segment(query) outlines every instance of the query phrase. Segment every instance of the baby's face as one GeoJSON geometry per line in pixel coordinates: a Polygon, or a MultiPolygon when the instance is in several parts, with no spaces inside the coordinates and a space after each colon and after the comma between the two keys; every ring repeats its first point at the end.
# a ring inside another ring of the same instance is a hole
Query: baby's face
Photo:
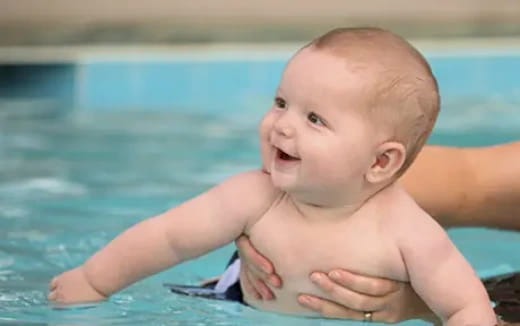
{"type": "Polygon", "coordinates": [[[261,151],[264,168],[271,172],[273,183],[285,191],[300,192],[306,195],[315,196],[320,193],[334,191],[361,184],[365,172],[373,162],[378,141],[375,130],[360,112],[366,110],[362,88],[364,83],[359,74],[347,68],[345,61],[322,50],[306,48],[294,57],[288,64],[284,72],[272,107],[266,114],[260,125],[261,151]]]}

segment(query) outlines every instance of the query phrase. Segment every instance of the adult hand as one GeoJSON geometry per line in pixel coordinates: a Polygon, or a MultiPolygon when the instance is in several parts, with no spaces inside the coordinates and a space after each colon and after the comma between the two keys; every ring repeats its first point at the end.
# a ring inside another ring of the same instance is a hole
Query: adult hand
{"type": "Polygon", "coordinates": [[[380,322],[393,323],[413,318],[420,318],[437,323],[440,322],[414,291],[410,284],[387,279],[371,277],[357,274],[341,269],[336,269],[327,273],[315,272],[310,275],[310,280],[323,291],[328,294],[331,299],[326,299],[307,294],[299,295],[298,300],[300,304],[328,318],[340,318],[358,320],[365,320],[367,312],[371,320],[380,322]]]}
{"type": "MultiPolygon", "coordinates": [[[[335,269],[326,274],[317,272],[311,274],[311,280],[329,296],[332,300],[302,293],[298,298],[299,303],[327,318],[339,318],[361,320],[365,319],[365,312],[372,312],[372,321],[380,321],[390,323],[413,318],[422,318],[431,321],[438,322],[438,320],[413,290],[409,284],[390,280],[359,275],[345,270],[335,269]]],[[[273,264],[253,247],[247,236],[241,236],[236,242],[243,267],[241,271],[241,277],[246,291],[261,299],[267,300],[274,299],[274,295],[266,283],[274,287],[281,287],[282,281],[275,271],[273,264]]]]}
{"type": "Polygon", "coordinates": [[[242,235],[235,241],[237,246],[242,265],[240,277],[245,288],[245,291],[253,295],[258,299],[271,300],[275,298],[274,294],[266,284],[279,288],[282,286],[282,280],[276,273],[273,264],[253,247],[247,236],[242,235]]]}

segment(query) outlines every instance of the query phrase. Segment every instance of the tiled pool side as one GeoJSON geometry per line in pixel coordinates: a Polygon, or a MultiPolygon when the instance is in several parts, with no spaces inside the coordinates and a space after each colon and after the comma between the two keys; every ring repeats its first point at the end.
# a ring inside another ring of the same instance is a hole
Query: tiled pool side
{"type": "MultiPolygon", "coordinates": [[[[251,51],[221,52],[183,51],[179,54],[172,50],[159,54],[144,49],[129,55],[110,54],[103,56],[98,55],[70,60],[34,63],[29,62],[0,64],[0,101],[7,103],[13,101],[51,99],[56,103],[70,109],[111,111],[129,109],[142,110],[188,110],[192,111],[223,110],[233,112],[266,106],[270,102],[284,66],[293,51],[265,51],[260,54],[251,51]]],[[[520,98],[520,51],[509,51],[487,52],[470,51],[426,53],[440,84],[443,98],[457,97],[468,98],[496,94],[520,98]]]]}

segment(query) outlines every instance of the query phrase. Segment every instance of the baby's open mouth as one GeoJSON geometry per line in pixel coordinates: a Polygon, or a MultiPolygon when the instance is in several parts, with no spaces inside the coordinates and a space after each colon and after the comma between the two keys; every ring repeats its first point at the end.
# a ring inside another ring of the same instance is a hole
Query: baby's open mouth
{"type": "Polygon", "coordinates": [[[294,157],[279,149],[277,149],[277,155],[279,159],[286,161],[293,161],[300,160],[299,158],[295,157],[294,157]]]}

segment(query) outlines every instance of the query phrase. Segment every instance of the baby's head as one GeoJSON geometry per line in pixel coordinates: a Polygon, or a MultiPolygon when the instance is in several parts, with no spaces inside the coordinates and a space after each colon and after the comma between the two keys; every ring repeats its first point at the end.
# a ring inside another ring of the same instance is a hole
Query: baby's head
{"type": "Polygon", "coordinates": [[[440,108],[440,101],[437,83],[429,65],[426,60],[415,48],[402,38],[390,32],[375,28],[340,28],[329,32],[310,43],[307,47],[328,52],[344,61],[347,69],[351,69],[351,73],[358,74],[363,85],[366,104],[365,108],[357,108],[370,121],[386,132],[389,139],[403,144],[406,151],[406,156],[402,165],[396,173],[399,177],[411,164],[421,149],[432,130],[440,108]]]}
{"type": "Polygon", "coordinates": [[[419,52],[403,39],[387,31],[375,28],[342,28],[333,30],[314,40],[300,50],[289,62],[282,76],[273,107],[263,119],[260,130],[261,135],[263,164],[278,180],[282,188],[296,182],[295,177],[303,178],[320,188],[319,179],[328,184],[344,182],[357,187],[352,191],[361,191],[365,185],[383,185],[394,181],[410,166],[431,132],[439,110],[439,97],[437,83],[426,60],[419,52]]]}

